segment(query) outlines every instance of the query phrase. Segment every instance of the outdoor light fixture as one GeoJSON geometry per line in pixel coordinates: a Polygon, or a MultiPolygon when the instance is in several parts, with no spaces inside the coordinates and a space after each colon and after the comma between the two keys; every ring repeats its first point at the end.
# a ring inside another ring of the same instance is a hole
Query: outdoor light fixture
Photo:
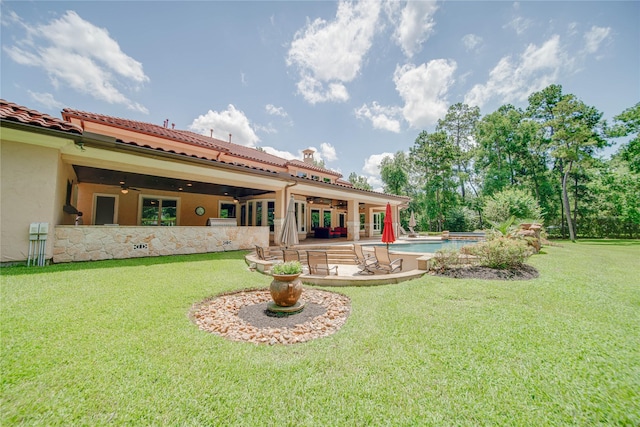
{"type": "Polygon", "coordinates": [[[126,188],[122,188],[121,191],[122,194],[126,194],[130,191],[126,188]]]}

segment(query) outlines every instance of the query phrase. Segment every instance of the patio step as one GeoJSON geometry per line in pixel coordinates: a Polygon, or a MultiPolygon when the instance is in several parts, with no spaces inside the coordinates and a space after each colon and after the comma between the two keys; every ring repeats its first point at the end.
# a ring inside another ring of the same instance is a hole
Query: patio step
{"type": "MultiPolygon", "coordinates": [[[[316,246],[306,247],[298,249],[302,265],[307,263],[307,257],[306,250],[319,250],[326,251],[329,264],[333,264],[356,265],[354,260],[355,254],[351,246],[326,246],[318,245],[316,246]]],[[[271,249],[272,254],[282,258],[282,252],[276,249],[271,249]]]]}

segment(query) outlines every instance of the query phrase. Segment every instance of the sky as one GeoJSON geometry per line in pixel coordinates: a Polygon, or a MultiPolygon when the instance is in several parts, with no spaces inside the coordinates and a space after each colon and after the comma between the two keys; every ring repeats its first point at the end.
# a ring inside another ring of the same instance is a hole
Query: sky
{"type": "Polygon", "coordinates": [[[1,98],[60,118],[64,107],[162,125],[167,119],[175,128],[193,131],[239,144],[256,147],[285,158],[302,158],[302,149],[316,149],[315,158],[347,178],[353,172],[366,178],[375,190],[383,187],[378,166],[383,157],[409,150],[422,130],[432,131],[451,105],[460,102],[479,107],[483,116],[508,103],[526,109],[528,95],[551,84],[561,84],[565,93],[572,93],[588,105],[596,107],[607,121],[640,101],[640,1],[451,1],[446,2],[369,0],[360,2],[294,1],[1,1],[1,98]]]}

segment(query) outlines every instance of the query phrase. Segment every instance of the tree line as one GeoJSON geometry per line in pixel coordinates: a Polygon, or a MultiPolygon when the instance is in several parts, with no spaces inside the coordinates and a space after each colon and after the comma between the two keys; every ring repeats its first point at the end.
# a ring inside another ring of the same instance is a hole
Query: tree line
{"type": "MultiPolygon", "coordinates": [[[[640,103],[623,111],[609,124],[602,119],[602,112],[586,104],[573,94],[564,94],[560,85],[552,85],[529,96],[527,109],[523,109],[507,104],[481,118],[479,108],[460,103],[451,106],[445,117],[439,120],[434,132],[421,131],[408,152],[400,151],[383,159],[380,170],[385,192],[412,197],[409,208],[401,213],[401,222],[406,224],[411,211],[415,212],[419,231],[469,231],[486,228],[514,217],[522,221],[542,221],[551,236],[574,239],[581,237],[621,237],[636,238],[640,236],[640,103]],[[614,138],[632,136],[608,160],[602,157],[603,150],[612,144],[614,138]]],[[[352,173],[348,179],[358,188],[371,189],[365,178],[352,173]]]]}

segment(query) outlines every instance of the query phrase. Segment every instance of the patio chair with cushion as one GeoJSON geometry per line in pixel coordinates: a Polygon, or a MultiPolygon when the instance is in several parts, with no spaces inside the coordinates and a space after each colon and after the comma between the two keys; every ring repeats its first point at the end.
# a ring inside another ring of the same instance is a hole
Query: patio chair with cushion
{"type": "Polygon", "coordinates": [[[387,248],[383,246],[374,246],[374,251],[377,262],[375,268],[388,273],[400,272],[402,269],[402,265],[403,259],[399,258],[392,260],[390,256],[389,252],[387,248]]]}
{"type": "Polygon", "coordinates": [[[362,246],[358,244],[354,244],[355,261],[357,266],[359,270],[359,274],[373,274],[376,272],[372,269],[377,265],[377,260],[370,254],[364,254],[362,246]]]}
{"type": "Polygon", "coordinates": [[[327,253],[323,251],[307,251],[307,261],[309,269],[309,274],[314,275],[323,275],[327,276],[330,275],[333,270],[337,276],[338,272],[338,265],[330,266],[328,262],[327,253]]]}

